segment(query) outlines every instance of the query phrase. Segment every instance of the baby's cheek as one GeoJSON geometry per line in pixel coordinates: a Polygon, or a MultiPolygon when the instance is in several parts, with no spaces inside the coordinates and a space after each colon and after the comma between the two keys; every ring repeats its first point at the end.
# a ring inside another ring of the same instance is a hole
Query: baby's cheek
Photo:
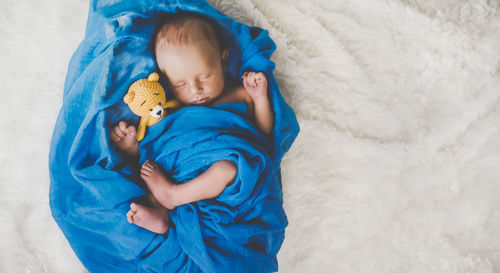
{"type": "Polygon", "coordinates": [[[183,92],[182,92],[177,89],[173,89],[173,93],[176,99],[177,99],[182,101],[183,97],[183,92]]]}
{"type": "Polygon", "coordinates": [[[216,81],[211,83],[211,86],[212,92],[218,96],[221,94],[224,88],[224,81],[222,80],[218,81],[216,81]]]}
{"type": "Polygon", "coordinates": [[[177,99],[182,102],[182,103],[187,104],[191,103],[191,97],[188,92],[184,91],[182,91],[178,92],[178,94],[177,99]]]}

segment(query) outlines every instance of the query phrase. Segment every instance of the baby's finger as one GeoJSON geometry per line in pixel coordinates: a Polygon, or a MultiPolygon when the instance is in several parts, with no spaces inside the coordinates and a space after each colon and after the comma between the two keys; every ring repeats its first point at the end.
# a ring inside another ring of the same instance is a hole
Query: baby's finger
{"type": "Polygon", "coordinates": [[[127,127],[126,130],[127,134],[133,136],[134,138],[137,134],[137,131],[135,127],[132,125],[131,125],[127,127]]]}
{"type": "Polygon", "coordinates": [[[243,78],[243,86],[246,88],[249,86],[248,77],[244,77],[246,78],[243,78]]]}
{"type": "Polygon", "coordinates": [[[116,133],[114,131],[115,128],[111,128],[110,133],[110,138],[114,139],[112,138],[117,137],[116,133]]]}
{"type": "Polygon", "coordinates": [[[255,87],[256,85],[256,77],[255,79],[256,73],[252,73],[250,76],[250,82],[252,87],[255,87]]]}
{"type": "Polygon", "coordinates": [[[243,81],[248,81],[249,79],[249,73],[247,72],[245,72],[242,77],[243,81]]]}
{"type": "Polygon", "coordinates": [[[110,136],[111,140],[115,142],[119,141],[122,139],[115,133],[113,132],[115,131],[111,131],[110,136]]]}
{"type": "Polygon", "coordinates": [[[251,81],[253,77],[253,74],[255,73],[251,72],[249,73],[248,73],[247,77],[249,81],[251,81]]]}
{"type": "Polygon", "coordinates": [[[115,126],[113,129],[113,132],[120,138],[124,137],[124,133],[123,132],[119,126],[115,126]]]}
{"type": "Polygon", "coordinates": [[[118,125],[121,130],[125,132],[127,128],[127,124],[128,125],[125,121],[120,121],[118,125]]]}
{"type": "Polygon", "coordinates": [[[261,72],[260,72],[256,74],[255,78],[257,82],[263,81],[264,77],[264,74],[261,72]]]}

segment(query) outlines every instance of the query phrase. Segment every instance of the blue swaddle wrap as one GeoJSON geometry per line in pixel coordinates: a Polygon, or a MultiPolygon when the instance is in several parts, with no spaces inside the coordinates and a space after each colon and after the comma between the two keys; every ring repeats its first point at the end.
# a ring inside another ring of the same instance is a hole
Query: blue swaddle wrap
{"type": "Polygon", "coordinates": [[[85,37],[71,59],[64,88],[63,103],[53,134],[50,153],[50,204],[53,216],[80,260],[90,272],[264,272],[277,271],[276,255],[282,244],[287,220],[282,205],[280,161],[293,142],[299,130],[295,114],[283,99],[273,75],[274,63],[268,59],[276,47],[265,30],[244,25],[222,14],[205,1],[161,1],[147,0],[113,1],[91,1],[85,37]],[[156,234],[129,223],[125,217],[131,202],[144,195],[144,190],[137,185],[138,171],[127,163],[110,141],[110,128],[120,120],[138,122],[137,118],[122,101],[131,83],[140,78],[145,78],[156,69],[151,39],[160,16],[179,10],[201,13],[213,19],[229,51],[228,73],[238,80],[244,71],[263,71],[267,76],[271,101],[275,115],[273,137],[267,137],[251,122],[244,103],[229,103],[210,107],[198,106],[185,107],[169,115],[147,129],[145,138],[140,142],[141,163],[148,159],[155,161],[178,183],[186,182],[200,174],[216,161],[229,160],[238,165],[238,176],[217,198],[179,206],[169,213],[174,224],[165,236],[156,234]]]}

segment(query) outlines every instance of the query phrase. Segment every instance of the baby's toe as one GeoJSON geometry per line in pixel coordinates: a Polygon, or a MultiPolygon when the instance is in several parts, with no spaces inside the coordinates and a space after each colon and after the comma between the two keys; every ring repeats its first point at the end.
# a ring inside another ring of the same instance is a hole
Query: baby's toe
{"type": "Polygon", "coordinates": [[[149,167],[143,166],[140,171],[141,175],[149,176],[151,173],[152,169],[149,167]]]}
{"type": "Polygon", "coordinates": [[[150,164],[149,166],[146,162],[145,164],[142,165],[141,170],[140,169],[141,174],[146,174],[150,172],[151,170],[150,164]]]}
{"type": "Polygon", "coordinates": [[[131,212],[132,210],[135,214],[136,212],[137,214],[138,206],[137,204],[132,202],[130,205],[131,212]]]}
{"type": "Polygon", "coordinates": [[[151,162],[151,165],[154,170],[158,170],[159,169],[159,165],[155,162],[151,162]]]}
{"type": "Polygon", "coordinates": [[[147,169],[151,168],[151,164],[149,160],[147,160],[147,161],[143,163],[142,167],[143,169],[147,169]]]}
{"type": "Polygon", "coordinates": [[[140,225],[141,221],[141,219],[140,215],[136,213],[137,214],[132,215],[132,219],[133,223],[137,224],[135,225],[140,225]]]}
{"type": "Polygon", "coordinates": [[[136,213],[131,210],[129,210],[126,215],[127,217],[128,222],[130,223],[134,223],[133,220],[133,215],[136,213]]]}

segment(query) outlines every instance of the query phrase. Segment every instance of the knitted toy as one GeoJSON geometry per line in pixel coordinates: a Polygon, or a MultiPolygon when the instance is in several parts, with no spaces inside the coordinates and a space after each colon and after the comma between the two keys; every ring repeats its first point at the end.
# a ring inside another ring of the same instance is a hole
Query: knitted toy
{"type": "Polygon", "coordinates": [[[138,80],[131,85],[127,93],[124,97],[124,101],[135,114],[141,117],[141,119],[137,131],[137,140],[140,141],[144,138],[147,125],[148,126],[152,126],[164,117],[166,114],[165,108],[178,108],[180,104],[177,100],[172,100],[166,101],[166,97],[165,92],[161,85],[158,83],[159,75],[154,72],[149,75],[147,79],[142,79],[138,80]]]}

